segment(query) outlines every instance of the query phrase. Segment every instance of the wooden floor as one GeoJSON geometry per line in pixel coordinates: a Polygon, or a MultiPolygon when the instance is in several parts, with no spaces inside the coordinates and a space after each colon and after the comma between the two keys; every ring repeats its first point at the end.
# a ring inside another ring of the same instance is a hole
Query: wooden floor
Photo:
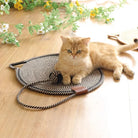
{"type": "MultiPolygon", "coordinates": [[[[107,42],[116,46],[118,45],[115,41],[107,39],[107,34],[117,33],[138,25],[137,13],[138,13],[137,7],[138,3],[135,1],[116,11],[113,16],[115,17],[116,21],[109,25],[88,20],[84,22],[79,22],[80,28],[76,33],[72,33],[70,29],[62,30],[56,32],[52,32],[42,36],[33,35],[32,37],[25,28],[23,34],[19,37],[20,43],[20,47],[0,44],[0,137],[3,138],[138,138],[138,86],[138,51],[129,51],[127,55],[122,55],[120,59],[129,64],[135,72],[135,77],[132,79],[128,79],[123,73],[120,82],[115,82],[112,78],[112,73],[108,71],[104,71],[105,79],[103,85],[88,95],[80,96],[52,109],[41,111],[32,111],[21,108],[16,102],[16,96],[18,92],[23,86],[17,81],[14,71],[9,68],[9,63],[20,61],[47,54],[55,53],[59,52],[61,45],[60,35],[67,35],[71,36],[76,35],[85,37],[90,36],[92,41],[98,41],[107,42]]],[[[18,23],[23,23],[27,28],[29,19],[34,23],[40,23],[43,19],[41,14],[42,8],[37,8],[33,11],[27,11],[29,12],[21,11],[11,10],[10,15],[5,15],[0,17],[0,21],[10,23],[11,31],[17,32],[16,31],[13,26],[18,23]]],[[[38,94],[26,90],[23,100],[30,104],[47,105],[58,101],[63,98],[60,96],[50,96],[38,94]]],[[[88,6],[95,6],[95,2],[91,2],[88,6]]]]}

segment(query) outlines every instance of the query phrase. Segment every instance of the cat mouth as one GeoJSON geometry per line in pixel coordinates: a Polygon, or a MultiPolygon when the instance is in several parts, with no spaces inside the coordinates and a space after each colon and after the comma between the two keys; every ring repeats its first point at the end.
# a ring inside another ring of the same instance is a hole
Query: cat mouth
{"type": "Polygon", "coordinates": [[[73,59],[76,59],[77,58],[76,55],[71,55],[73,59]]]}

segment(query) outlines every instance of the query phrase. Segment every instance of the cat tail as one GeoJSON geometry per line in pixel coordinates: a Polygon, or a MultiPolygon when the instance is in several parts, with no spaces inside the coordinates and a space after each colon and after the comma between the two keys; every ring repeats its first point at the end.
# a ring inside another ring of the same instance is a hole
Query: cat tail
{"type": "Polygon", "coordinates": [[[133,50],[137,48],[138,48],[138,43],[134,43],[134,44],[119,46],[117,49],[118,53],[121,53],[129,50],[133,50]]]}

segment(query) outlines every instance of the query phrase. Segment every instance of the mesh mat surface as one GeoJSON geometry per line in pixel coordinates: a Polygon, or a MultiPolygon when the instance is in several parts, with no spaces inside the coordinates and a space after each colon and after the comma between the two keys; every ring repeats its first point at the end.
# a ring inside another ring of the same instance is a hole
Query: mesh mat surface
{"type": "MultiPolygon", "coordinates": [[[[21,62],[19,63],[23,63],[23,66],[20,68],[16,68],[16,76],[19,81],[22,85],[25,85],[34,82],[48,79],[49,78],[49,74],[53,71],[55,65],[58,59],[58,54],[50,54],[52,55],[47,55],[34,58],[31,59],[26,61],[21,62]]],[[[61,83],[57,84],[54,84],[50,82],[45,83],[37,84],[34,86],[30,86],[29,88],[36,91],[41,92],[48,94],[54,94],[52,95],[59,94],[62,92],[62,94],[72,94],[71,87],[73,87],[74,86],[73,84],[69,85],[66,86],[61,83]]],[[[99,86],[103,83],[103,74],[99,68],[98,70],[96,70],[91,74],[83,79],[81,84],[75,86],[82,86],[87,88],[89,92],[93,90],[99,86]]],[[[17,62],[12,64],[16,64],[17,66],[17,62]]]]}

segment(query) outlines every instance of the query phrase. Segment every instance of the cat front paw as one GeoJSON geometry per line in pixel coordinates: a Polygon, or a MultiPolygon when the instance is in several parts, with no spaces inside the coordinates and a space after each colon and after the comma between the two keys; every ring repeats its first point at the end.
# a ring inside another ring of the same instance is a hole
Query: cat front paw
{"type": "Polygon", "coordinates": [[[63,84],[65,85],[69,85],[71,83],[71,79],[70,78],[66,78],[64,79],[63,77],[63,84]]]}
{"type": "Polygon", "coordinates": [[[74,85],[75,84],[80,84],[82,79],[78,77],[73,77],[72,81],[74,85]]]}

